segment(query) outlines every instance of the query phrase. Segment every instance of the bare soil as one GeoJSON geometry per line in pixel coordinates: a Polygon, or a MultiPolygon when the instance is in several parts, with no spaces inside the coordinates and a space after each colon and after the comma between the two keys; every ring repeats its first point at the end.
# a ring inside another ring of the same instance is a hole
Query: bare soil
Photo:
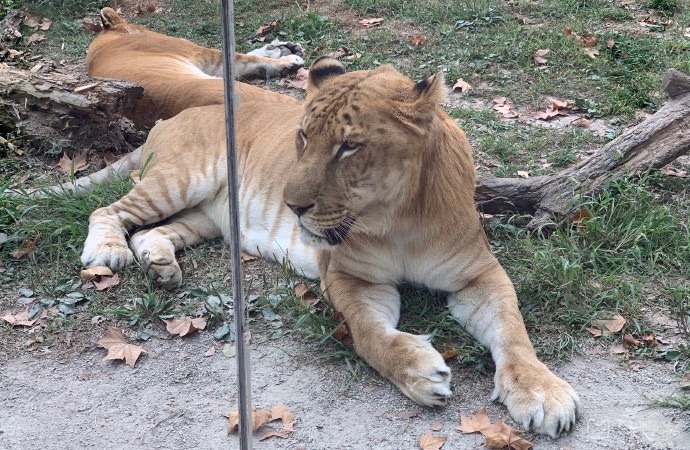
{"type": "MultiPolygon", "coordinates": [[[[155,338],[143,344],[148,352],[132,369],[118,361],[101,361],[106,351],[92,349],[63,362],[48,354],[22,355],[0,366],[0,381],[4,394],[0,399],[0,448],[9,449],[41,448],[46,450],[72,448],[159,449],[238,448],[238,436],[227,433],[226,413],[236,409],[236,358],[224,356],[221,346],[207,332],[190,337],[165,340],[155,338]],[[212,347],[217,349],[211,357],[202,356],[212,347]]],[[[484,440],[478,435],[464,435],[456,430],[460,415],[470,415],[487,405],[492,421],[507,415],[505,408],[489,402],[492,385],[491,377],[452,363],[455,396],[447,407],[438,409],[421,408],[403,396],[396,388],[371,371],[355,379],[344,363],[323,363],[315,360],[319,353],[288,336],[273,342],[260,332],[252,336],[251,353],[253,405],[265,409],[282,402],[296,414],[295,432],[287,439],[253,440],[257,449],[417,449],[419,436],[430,431],[433,422],[441,422],[444,428],[434,434],[448,436],[447,449],[481,448],[484,440]]],[[[677,385],[666,365],[646,361],[633,370],[621,366],[613,357],[601,356],[594,358],[578,358],[555,369],[556,373],[571,382],[582,398],[584,408],[576,430],[555,441],[544,437],[528,436],[538,449],[684,449],[690,439],[688,414],[674,410],[649,408],[650,403],[672,393],[677,385]]]]}

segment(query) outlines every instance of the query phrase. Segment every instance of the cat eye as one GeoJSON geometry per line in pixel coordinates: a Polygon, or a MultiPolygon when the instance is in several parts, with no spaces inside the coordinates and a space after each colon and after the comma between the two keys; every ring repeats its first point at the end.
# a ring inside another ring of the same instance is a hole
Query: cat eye
{"type": "Polygon", "coordinates": [[[361,148],[361,144],[347,141],[342,143],[337,152],[334,159],[338,160],[344,158],[353,154],[361,148]]]}

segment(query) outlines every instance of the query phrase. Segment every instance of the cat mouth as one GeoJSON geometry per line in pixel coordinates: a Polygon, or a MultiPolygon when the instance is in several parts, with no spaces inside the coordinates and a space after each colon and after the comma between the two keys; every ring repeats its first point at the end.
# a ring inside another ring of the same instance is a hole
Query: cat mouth
{"type": "Polygon", "coordinates": [[[326,241],[331,246],[335,246],[343,242],[348,235],[351,228],[354,223],[355,219],[348,214],[345,219],[336,226],[325,230],[318,234],[310,230],[304,225],[301,226],[302,232],[312,239],[319,241],[326,241]]]}

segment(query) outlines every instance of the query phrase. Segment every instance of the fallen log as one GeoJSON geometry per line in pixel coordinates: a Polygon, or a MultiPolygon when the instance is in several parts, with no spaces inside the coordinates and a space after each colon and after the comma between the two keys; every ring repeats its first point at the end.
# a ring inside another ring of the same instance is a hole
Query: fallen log
{"type": "Polygon", "coordinates": [[[19,130],[17,135],[32,147],[47,151],[59,152],[63,149],[75,149],[81,152],[90,148],[98,151],[129,152],[140,144],[144,135],[138,131],[127,117],[131,115],[144,89],[131,83],[113,80],[94,80],[72,74],[55,71],[42,72],[16,69],[6,64],[0,64],[0,131],[9,132],[19,130]]]}
{"type": "Polygon", "coordinates": [[[609,183],[621,177],[641,174],[650,169],[659,169],[690,150],[690,77],[674,69],[669,69],[664,76],[662,86],[670,98],[655,114],[636,126],[628,129],[619,136],[605,145],[590,157],[554,175],[529,178],[485,178],[478,180],[475,199],[481,210],[491,214],[511,212],[529,214],[533,216],[527,227],[533,230],[551,222],[560,223],[574,213],[573,199],[596,194],[609,183]]]}

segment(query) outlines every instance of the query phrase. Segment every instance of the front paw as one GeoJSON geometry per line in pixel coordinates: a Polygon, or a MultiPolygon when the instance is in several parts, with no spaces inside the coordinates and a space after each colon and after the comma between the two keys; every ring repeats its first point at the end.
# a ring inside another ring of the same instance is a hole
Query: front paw
{"type": "Polygon", "coordinates": [[[156,248],[151,250],[145,250],[141,253],[139,258],[147,277],[151,279],[158,287],[168,290],[174,289],[178,287],[182,284],[182,275],[180,266],[176,260],[173,252],[160,251],[156,248]]]}
{"type": "Polygon", "coordinates": [[[497,369],[495,376],[495,387],[491,400],[497,400],[506,405],[512,418],[524,428],[555,438],[563,431],[569,431],[575,424],[580,406],[580,401],[578,395],[568,383],[552,374],[546,366],[537,360],[535,363],[507,364],[497,369]]]}
{"type": "Polygon", "coordinates": [[[394,356],[391,370],[384,374],[407,396],[418,403],[427,406],[445,406],[451,394],[450,386],[451,372],[440,353],[434,349],[427,336],[418,336],[406,333],[401,333],[393,339],[391,351],[394,356]]]}
{"type": "Polygon", "coordinates": [[[106,238],[102,239],[90,236],[86,239],[81,256],[81,263],[86,267],[106,266],[114,271],[118,271],[131,264],[134,260],[134,256],[131,250],[129,249],[125,240],[118,238],[106,238]]]}

